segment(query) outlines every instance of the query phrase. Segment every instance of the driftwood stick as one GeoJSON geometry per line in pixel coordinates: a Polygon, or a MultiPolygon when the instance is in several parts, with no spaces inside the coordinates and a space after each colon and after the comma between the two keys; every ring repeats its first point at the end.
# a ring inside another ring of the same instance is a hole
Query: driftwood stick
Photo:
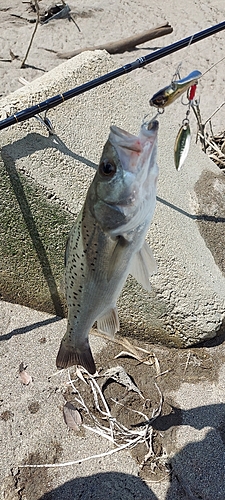
{"type": "Polygon", "coordinates": [[[77,55],[85,51],[92,50],[90,51],[97,50],[106,50],[109,54],[121,53],[129,50],[133,48],[137,45],[143,44],[147,41],[166,35],[172,33],[173,29],[168,22],[161,26],[156,27],[149,30],[140,34],[135,35],[128,38],[117,41],[96,46],[92,46],[79,49],[69,52],[57,53],[57,58],[68,59],[77,55]]]}
{"type": "Polygon", "coordinates": [[[29,44],[26,54],[21,64],[21,68],[24,68],[25,66],[25,62],[27,58],[33,41],[35,33],[36,33],[40,18],[40,10],[38,0],[34,0],[35,7],[37,16],[36,21],[35,27],[29,44]]]}

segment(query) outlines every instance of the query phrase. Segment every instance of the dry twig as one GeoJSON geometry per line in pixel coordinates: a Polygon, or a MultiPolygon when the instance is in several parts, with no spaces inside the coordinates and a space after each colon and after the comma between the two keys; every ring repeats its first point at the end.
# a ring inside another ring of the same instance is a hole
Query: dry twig
{"type": "Polygon", "coordinates": [[[27,58],[33,41],[35,33],[36,33],[39,22],[40,16],[40,12],[38,0],[34,0],[35,4],[35,7],[37,15],[35,26],[30,42],[26,53],[24,58],[21,64],[21,68],[24,68],[25,66],[25,62],[27,58]]]}
{"type": "Polygon", "coordinates": [[[217,135],[214,135],[212,128],[212,124],[211,120],[214,115],[224,106],[225,102],[224,100],[203,124],[201,116],[198,102],[196,101],[192,108],[196,118],[198,126],[197,140],[199,136],[203,151],[208,154],[209,158],[210,158],[221,168],[225,168],[225,153],[224,155],[225,147],[225,132],[217,135]],[[206,125],[209,124],[211,136],[206,131],[206,125]]]}

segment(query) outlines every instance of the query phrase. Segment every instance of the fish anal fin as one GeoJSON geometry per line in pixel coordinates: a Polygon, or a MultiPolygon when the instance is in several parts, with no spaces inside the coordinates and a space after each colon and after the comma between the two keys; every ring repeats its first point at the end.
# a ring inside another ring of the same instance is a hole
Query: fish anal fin
{"type": "Polygon", "coordinates": [[[56,360],[56,365],[58,369],[62,369],[67,368],[74,365],[80,365],[84,367],[90,374],[94,374],[96,372],[96,368],[89,344],[84,346],[84,348],[76,348],[69,344],[68,345],[64,339],[61,342],[60,346],[56,360]]]}
{"type": "Polygon", "coordinates": [[[155,259],[153,255],[152,251],[146,241],[145,241],[141,249],[137,252],[132,260],[132,264],[129,272],[142,286],[142,287],[148,291],[152,289],[149,281],[150,275],[157,273],[157,267],[155,259]]]}
{"type": "Polygon", "coordinates": [[[119,329],[119,321],[117,309],[118,308],[114,307],[106,312],[100,317],[97,320],[97,328],[100,333],[103,333],[112,338],[113,338],[115,333],[120,330],[119,329]]]}

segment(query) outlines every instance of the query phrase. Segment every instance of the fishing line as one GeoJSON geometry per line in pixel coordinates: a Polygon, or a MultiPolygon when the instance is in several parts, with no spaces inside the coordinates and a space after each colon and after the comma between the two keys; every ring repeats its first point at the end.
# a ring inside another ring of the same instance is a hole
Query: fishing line
{"type": "Polygon", "coordinates": [[[221,62],[225,59],[225,56],[222,58],[211,66],[211,67],[202,74],[201,78],[207,73],[210,71],[221,62]]]}
{"type": "MultiPolygon", "coordinates": [[[[165,74],[165,70],[168,70],[168,64],[161,62],[161,67],[155,71],[152,71],[150,67],[145,66],[143,69],[152,73],[154,76],[160,73],[164,72],[164,76],[165,74]]],[[[202,78],[205,74],[209,72],[221,62],[225,59],[224,55],[222,58],[215,63],[202,73],[202,78]]],[[[182,61],[178,60],[173,63],[173,65],[177,68],[187,61],[187,57],[182,57],[182,61]]],[[[185,46],[185,51],[190,48],[192,40],[194,36],[193,34],[192,36],[189,43],[186,48],[185,46]]],[[[199,51],[199,55],[200,57],[202,53],[205,53],[205,49],[201,49],[203,50],[199,51]]],[[[142,77],[141,75],[140,78],[139,78],[134,79],[138,82],[142,77]]],[[[177,71],[177,69],[174,74],[175,75],[177,71]]],[[[172,79],[173,80],[174,76],[172,79]]]]}
{"type": "MultiPolygon", "coordinates": [[[[198,79],[202,79],[203,76],[205,76],[205,74],[209,72],[215,67],[222,62],[225,58],[225,56],[223,56],[223,57],[211,66],[205,71],[203,72],[201,77],[198,79]]],[[[151,71],[152,75],[156,75],[159,73],[163,73],[161,72],[165,69],[168,69],[168,65],[162,63],[162,67],[156,71],[151,71]]],[[[173,64],[173,66],[178,67],[188,60],[186,59],[188,58],[183,58],[181,62],[178,62],[178,61],[173,64]]],[[[149,71],[148,67],[144,67],[143,69],[147,71],[149,71]]],[[[201,52],[200,50],[200,56],[204,51],[205,53],[205,50],[204,48],[201,52]]],[[[141,75],[140,78],[136,79],[137,83],[142,77],[141,75]]],[[[176,73],[177,72],[173,73],[176,74],[176,73]]],[[[165,75],[165,70],[164,73],[165,75]]],[[[172,80],[173,82],[173,77],[172,80]]]]}
{"type": "MultiPolygon", "coordinates": [[[[177,75],[179,79],[181,78],[180,75],[180,70],[182,66],[184,59],[184,57],[179,63],[177,66],[177,68],[175,74],[173,75],[172,82],[176,79],[177,75]]],[[[193,40],[194,35],[191,36],[193,37],[191,37],[189,42],[186,48],[185,49],[185,53],[187,52],[193,40]]]]}

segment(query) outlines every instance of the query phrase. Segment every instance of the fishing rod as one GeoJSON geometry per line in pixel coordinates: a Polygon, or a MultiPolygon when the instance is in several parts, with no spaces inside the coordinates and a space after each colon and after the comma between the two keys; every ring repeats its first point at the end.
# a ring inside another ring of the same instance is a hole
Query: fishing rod
{"type": "Polygon", "coordinates": [[[180,40],[172,44],[151,53],[106,74],[63,93],[50,98],[42,102],[31,107],[18,112],[8,117],[0,122],[0,130],[8,127],[12,125],[26,120],[42,112],[57,106],[67,100],[101,85],[122,75],[129,73],[134,70],[142,67],[166,56],[182,49],[217,33],[225,29],[225,21],[180,40]]]}

